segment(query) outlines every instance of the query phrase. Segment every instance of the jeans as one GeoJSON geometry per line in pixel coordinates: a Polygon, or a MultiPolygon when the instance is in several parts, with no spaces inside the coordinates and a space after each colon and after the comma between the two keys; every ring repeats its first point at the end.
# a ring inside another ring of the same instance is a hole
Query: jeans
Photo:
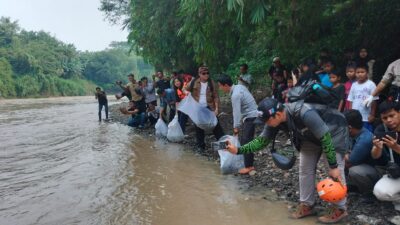
{"type": "Polygon", "coordinates": [[[143,128],[145,124],[146,116],[145,112],[141,112],[143,113],[140,113],[133,117],[130,117],[129,121],[128,122],[128,126],[135,127],[143,128]]]}
{"type": "Polygon", "coordinates": [[[185,133],[185,127],[188,119],[188,115],[185,114],[179,111],[178,112],[178,120],[183,133],[185,133]]]}
{"type": "MultiPolygon", "coordinates": [[[[195,126],[196,130],[196,139],[198,147],[202,149],[205,149],[205,141],[204,143],[205,135],[204,130],[195,126]]],[[[213,133],[216,139],[218,140],[223,136],[225,135],[223,130],[218,119],[218,122],[216,126],[213,130],[213,133]]]]}
{"type": "MultiPolygon", "coordinates": [[[[255,131],[255,127],[254,120],[257,118],[247,118],[244,122],[242,126],[242,131],[240,137],[240,144],[242,145],[246,144],[251,141],[254,137],[255,131]]],[[[254,154],[252,153],[247,153],[249,154],[244,154],[244,163],[245,167],[252,167],[254,164],[254,154]]]]}
{"type": "Polygon", "coordinates": [[[104,103],[99,103],[98,112],[99,121],[101,121],[101,112],[104,105],[105,110],[106,118],[107,120],[108,118],[108,102],[104,103]]]}

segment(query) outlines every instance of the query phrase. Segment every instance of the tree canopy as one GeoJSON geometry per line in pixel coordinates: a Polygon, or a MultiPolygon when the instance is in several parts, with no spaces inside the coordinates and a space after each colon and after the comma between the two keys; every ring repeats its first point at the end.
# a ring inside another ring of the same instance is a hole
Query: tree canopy
{"type": "Polygon", "coordinates": [[[150,0],[103,0],[101,9],[105,14],[107,19],[114,23],[120,23],[130,31],[129,42],[134,50],[148,60],[158,68],[169,70],[192,69],[205,62],[215,72],[237,73],[238,64],[245,62],[249,64],[251,73],[260,77],[264,75],[274,56],[280,56],[284,63],[290,65],[297,65],[305,58],[315,58],[322,49],[328,49],[334,57],[334,61],[339,64],[345,49],[352,49],[356,51],[362,47],[367,48],[377,61],[376,74],[381,76],[389,63],[400,57],[400,20],[396,19],[400,14],[400,2],[396,0],[349,0],[327,1],[269,0],[246,1],[242,0],[168,0],[164,1],[150,0]]]}
{"type": "Polygon", "coordinates": [[[20,28],[17,22],[13,21],[9,18],[2,17],[0,20],[0,97],[24,97],[47,96],[84,95],[93,93],[95,86],[100,86],[108,90],[115,90],[116,86],[112,84],[117,80],[127,80],[126,75],[133,72],[138,77],[151,75],[153,72],[153,67],[148,64],[140,57],[133,54],[129,54],[130,46],[125,42],[117,42],[111,43],[109,48],[103,51],[95,52],[81,52],[76,49],[74,45],[63,43],[44,31],[27,31],[20,28]]]}

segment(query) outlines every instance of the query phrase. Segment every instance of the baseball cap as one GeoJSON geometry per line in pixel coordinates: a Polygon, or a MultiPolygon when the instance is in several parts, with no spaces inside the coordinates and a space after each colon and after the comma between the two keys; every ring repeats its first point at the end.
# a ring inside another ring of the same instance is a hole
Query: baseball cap
{"type": "Polygon", "coordinates": [[[275,116],[276,112],[282,107],[282,104],[280,103],[275,99],[269,98],[265,98],[259,103],[258,107],[259,115],[255,121],[253,122],[259,124],[264,124],[270,117],[275,116]]]}

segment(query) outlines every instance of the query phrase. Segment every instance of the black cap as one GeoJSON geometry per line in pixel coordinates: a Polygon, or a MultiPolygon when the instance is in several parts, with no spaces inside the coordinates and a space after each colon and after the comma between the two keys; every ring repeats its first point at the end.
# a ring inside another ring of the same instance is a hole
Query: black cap
{"type": "Polygon", "coordinates": [[[282,105],[275,99],[269,98],[265,98],[259,103],[258,108],[259,114],[258,118],[254,121],[254,123],[263,124],[272,116],[275,116],[276,112],[281,109],[282,105]]]}

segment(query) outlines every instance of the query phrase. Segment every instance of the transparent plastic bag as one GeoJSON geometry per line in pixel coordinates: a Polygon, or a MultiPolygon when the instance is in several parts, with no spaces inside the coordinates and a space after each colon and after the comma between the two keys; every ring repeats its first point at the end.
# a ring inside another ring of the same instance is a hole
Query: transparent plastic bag
{"type": "Polygon", "coordinates": [[[168,124],[168,128],[167,139],[172,142],[179,142],[183,141],[184,137],[184,135],[182,131],[181,127],[178,120],[178,115],[176,114],[173,120],[168,124]]]}
{"type": "MultiPolygon", "coordinates": [[[[235,155],[225,150],[221,149],[217,151],[220,157],[220,167],[222,174],[226,174],[237,173],[239,169],[244,168],[244,156],[242,155],[235,155]]],[[[228,140],[234,145],[240,148],[240,144],[238,138],[233,136],[228,135],[224,135],[226,136],[221,137],[218,142],[225,142],[228,140]]]]}
{"type": "Polygon", "coordinates": [[[196,124],[196,126],[204,130],[212,130],[217,125],[218,121],[213,111],[209,110],[207,107],[201,106],[190,94],[184,98],[180,103],[178,109],[180,111],[188,115],[192,121],[196,124]]]}
{"type": "Polygon", "coordinates": [[[163,121],[160,117],[155,125],[156,136],[162,137],[166,137],[168,132],[168,128],[164,121],[163,121]]]}

